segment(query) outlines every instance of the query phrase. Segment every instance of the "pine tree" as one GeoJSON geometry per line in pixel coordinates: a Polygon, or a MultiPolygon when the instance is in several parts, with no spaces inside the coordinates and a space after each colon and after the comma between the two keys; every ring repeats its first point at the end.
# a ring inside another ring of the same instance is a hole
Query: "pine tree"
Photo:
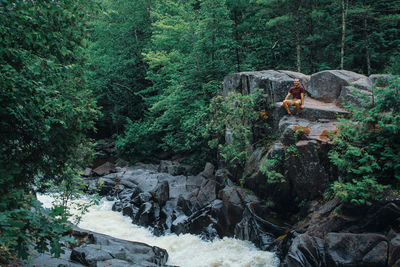
{"type": "Polygon", "coordinates": [[[128,147],[137,144],[136,148],[140,148],[145,144],[153,144],[147,156],[152,152],[161,151],[184,154],[191,152],[204,157],[206,152],[206,140],[202,137],[208,118],[208,105],[211,98],[220,90],[220,81],[232,69],[232,45],[231,22],[228,15],[228,11],[224,0],[191,1],[171,1],[165,0],[156,2],[152,7],[151,14],[153,22],[153,33],[151,41],[144,55],[149,67],[147,74],[148,79],[152,82],[152,86],[140,91],[148,107],[144,121],[130,123],[127,127],[129,135],[121,136],[118,145],[124,155],[133,160],[137,159],[128,147]],[[137,131],[129,131],[129,129],[143,129],[142,125],[147,125],[147,134],[139,137],[137,131]]]}
{"type": "Polygon", "coordinates": [[[109,136],[116,132],[120,132],[127,118],[133,120],[142,118],[144,107],[142,96],[138,92],[146,88],[152,84],[145,79],[148,66],[144,61],[142,54],[144,47],[148,44],[151,34],[151,26],[149,10],[149,2],[145,0],[131,1],[123,0],[115,1],[101,1],[101,10],[91,22],[92,27],[91,34],[91,40],[88,52],[87,75],[90,87],[97,97],[100,106],[101,104],[104,116],[98,124],[101,136],[109,136]]]}

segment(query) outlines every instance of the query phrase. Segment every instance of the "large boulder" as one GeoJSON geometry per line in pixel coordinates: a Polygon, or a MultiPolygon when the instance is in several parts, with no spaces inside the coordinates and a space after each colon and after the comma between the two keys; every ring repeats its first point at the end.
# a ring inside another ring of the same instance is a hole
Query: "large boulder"
{"type": "Polygon", "coordinates": [[[365,76],[351,83],[352,86],[358,89],[370,91],[372,90],[372,81],[367,77],[365,76]]]}
{"type": "Polygon", "coordinates": [[[356,88],[352,86],[344,86],[342,89],[340,94],[338,98],[338,103],[342,105],[349,103],[359,107],[368,107],[372,102],[372,93],[371,91],[361,90],[356,88]]]}
{"type": "Polygon", "coordinates": [[[339,232],[354,224],[356,220],[352,218],[344,216],[339,216],[334,212],[339,207],[340,203],[338,199],[333,199],[319,206],[315,207],[313,212],[311,212],[310,218],[300,223],[295,227],[295,231],[300,232],[307,232],[309,235],[321,238],[325,237],[329,232],[339,232]]]}
{"type": "Polygon", "coordinates": [[[327,70],[316,73],[311,76],[310,83],[307,91],[309,92],[312,97],[318,99],[329,102],[334,102],[340,95],[342,87],[352,85],[350,84],[355,83],[362,87],[367,87],[369,83],[364,80],[368,77],[354,72],[343,70],[327,70]]]}
{"type": "Polygon", "coordinates": [[[162,172],[170,174],[175,176],[187,173],[191,167],[188,165],[182,164],[178,161],[165,160],[161,160],[158,168],[158,172],[162,172]]]}
{"type": "Polygon", "coordinates": [[[205,166],[203,171],[198,175],[200,175],[207,179],[211,179],[214,178],[214,173],[215,169],[214,165],[208,162],[207,162],[205,166]]]}
{"type": "Polygon", "coordinates": [[[160,208],[158,204],[156,203],[148,202],[144,202],[140,207],[134,219],[133,218],[133,222],[137,224],[145,227],[149,226],[153,226],[156,224],[156,220],[159,219],[160,212],[160,208]]]}
{"type": "Polygon", "coordinates": [[[107,162],[102,165],[98,167],[93,170],[93,173],[99,176],[103,176],[108,174],[116,172],[116,169],[114,164],[110,162],[107,162]]]}
{"type": "Polygon", "coordinates": [[[180,195],[183,195],[187,193],[189,191],[186,189],[187,181],[187,177],[185,176],[179,175],[181,176],[173,176],[168,178],[169,188],[169,198],[173,198],[174,199],[179,198],[180,195]]]}
{"type": "Polygon", "coordinates": [[[301,80],[301,84],[307,89],[308,86],[309,76],[301,73],[282,70],[263,70],[265,71],[243,72],[233,74],[225,77],[223,83],[223,94],[226,96],[230,91],[239,92],[243,94],[250,94],[254,89],[259,88],[263,89],[265,95],[266,94],[268,103],[275,103],[283,100],[287,94],[290,87],[293,86],[293,82],[295,78],[299,78],[301,80]]]}
{"type": "Polygon", "coordinates": [[[298,235],[294,238],[284,262],[283,266],[288,267],[306,267],[310,266],[333,267],[339,267],[380,266],[385,267],[388,259],[388,241],[384,235],[375,234],[329,233],[323,238],[315,237],[306,233],[298,235]]]}
{"type": "Polygon", "coordinates": [[[389,254],[388,265],[391,266],[400,266],[400,234],[397,233],[392,230],[389,233],[388,238],[390,239],[389,246],[389,254]]]}
{"type": "Polygon", "coordinates": [[[369,76],[369,78],[376,87],[384,87],[388,85],[391,80],[393,80],[393,76],[388,74],[373,74],[369,76]]]}
{"type": "Polygon", "coordinates": [[[199,192],[197,196],[197,202],[198,208],[201,208],[205,206],[216,199],[216,181],[214,180],[209,179],[204,181],[201,186],[199,192]]]}
{"type": "Polygon", "coordinates": [[[332,120],[320,119],[316,121],[310,121],[305,119],[299,118],[292,116],[284,116],[279,122],[279,132],[281,135],[281,142],[286,145],[294,144],[298,141],[303,140],[314,140],[320,143],[326,143],[331,141],[331,135],[337,132],[337,126],[339,122],[336,120],[332,120]]]}
{"type": "Polygon", "coordinates": [[[263,214],[265,210],[255,203],[247,203],[244,210],[242,220],[236,225],[235,230],[235,236],[243,240],[247,240],[252,242],[262,249],[271,249],[273,242],[273,238],[283,235],[285,232],[286,228],[281,226],[274,223],[268,218],[263,214]]]}
{"type": "Polygon", "coordinates": [[[224,222],[226,223],[225,227],[228,234],[233,235],[236,224],[242,220],[243,212],[245,206],[244,203],[244,192],[240,188],[233,186],[228,186],[221,190],[220,189],[218,196],[223,202],[223,213],[225,214],[225,218],[224,222]]]}
{"type": "Polygon", "coordinates": [[[386,266],[388,254],[388,241],[385,236],[377,234],[363,234],[341,233],[329,233],[325,239],[326,261],[328,266],[344,266],[348,267],[369,266],[386,266]]]}
{"type": "MultiPolygon", "coordinates": [[[[70,260],[73,261],[62,266],[75,266],[72,262],[76,262],[82,264],[77,266],[108,266],[112,265],[119,266],[164,266],[167,261],[168,257],[167,251],[158,247],[153,247],[143,243],[122,240],[105,235],[76,228],[72,231],[72,235],[79,240],[80,245],[73,248],[71,252],[67,251],[66,255],[70,255],[70,260]]],[[[49,266],[47,261],[46,264],[41,266],[49,266]]],[[[59,265],[50,265],[54,267],[59,265]]]]}
{"type": "MultiPolygon", "coordinates": [[[[283,183],[269,183],[267,178],[259,169],[259,164],[254,173],[247,177],[246,178],[244,183],[245,187],[251,190],[259,197],[263,199],[271,199],[277,204],[282,207],[282,210],[289,210],[292,206],[291,186],[288,180],[283,183]]],[[[266,155],[265,154],[259,162],[266,160],[276,158],[285,158],[285,146],[280,142],[275,142],[269,149],[266,155]]],[[[278,170],[283,172],[286,170],[278,170]]]]}
{"type": "Polygon", "coordinates": [[[285,267],[298,267],[321,266],[327,266],[325,262],[325,258],[324,243],[321,238],[311,236],[307,234],[300,234],[294,238],[283,264],[281,264],[285,267]]]}
{"type": "Polygon", "coordinates": [[[329,172],[326,171],[324,164],[320,161],[319,152],[319,146],[316,140],[304,140],[297,142],[295,146],[290,146],[294,150],[288,149],[286,153],[287,158],[288,172],[287,177],[290,181],[292,186],[292,191],[296,197],[298,197],[300,201],[312,199],[316,197],[322,196],[322,194],[329,185],[329,172]]]}
{"type": "Polygon", "coordinates": [[[223,211],[223,201],[216,199],[210,203],[206,206],[198,210],[188,217],[186,216],[182,216],[176,219],[173,223],[172,231],[178,234],[185,233],[190,233],[202,236],[203,238],[210,239],[214,239],[216,236],[221,238],[227,234],[226,229],[226,215],[223,211]]]}
{"type": "Polygon", "coordinates": [[[37,254],[33,252],[30,254],[29,261],[25,262],[16,262],[12,261],[8,263],[10,265],[2,265],[5,266],[39,266],[46,266],[79,267],[83,267],[84,265],[77,263],[71,261],[70,258],[71,251],[65,249],[65,253],[60,255],[60,257],[56,258],[48,253],[37,253],[37,254]]]}
{"type": "MultiPolygon", "coordinates": [[[[354,225],[350,230],[353,232],[369,232],[388,231],[391,225],[396,224],[396,222],[400,217],[400,201],[398,197],[385,197],[374,203],[365,213],[366,215],[362,216],[360,223],[354,225]]],[[[350,209],[346,214],[355,214],[354,210],[350,209]]]]}
{"type": "Polygon", "coordinates": [[[329,185],[335,174],[336,170],[329,160],[328,153],[331,144],[315,140],[297,140],[305,138],[321,139],[322,132],[317,128],[312,130],[320,135],[316,137],[310,137],[306,134],[311,132],[311,127],[317,127],[319,123],[310,127],[304,127],[297,125],[289,125],[285,128],[280,142],[276,142],[262,158],[260,162],[275,160],[279,163],[270,171],[276,171],[283,175],[285,180],[281,182],[273,182],[264,174],[258,170],[245,179],[245,186],[253,191],[259,197],[271,200],[286,211],[295,210],[297,206],[301,201],[305,201],[320,197],[329,185]],[[297,128],[302,130],[300,134],[296,135],[297,128]]]}
{"type": "Polygon", "coordinates": [[[249,158],[249,159],[246,164],[244,171],[244,175],[249,176],[254,173],[257,172],[263,155],[264,155],[266,151],[265,147],[260,147],[256,149],[255,149],[249,158]]]}
{"type": "MultiPolygon", "coordinates": [[[[294,124],[304,126],[313,122],[324,122],[335,121],[339,117],[349,117],[350,113],[337,105],[336,103],[327,103],[317,100],[313,99],[310,97],[305,97],[305,105],[304,109],[300,110],[300,114],[297,116],[288,116],[286,110],[281,106],[281,102],[274,104],[269,121],[270,122],[271,130],[272,134],[283,133],[281,124],[285,125],[294,124]]],[[[292,107],[292,113],[296,112],[294,107],[292,107]]]]}
{"type": "Polygon", "coordinates": [[[105,260],[108,260],[113,259],[113,255],[112,257],[111,254],[106,251],[101,249],[100,246],[86,246],[82,247],[78,247],[72,250],[71,256],[70,256],[72,261],[78,262],[90,267],[96,267],[98,261],[101,262],[105,260]]]}
{"type": "Polygon", "coordinates": [[[192,191],[196,189],[199,189],[203,183],[206,179],[202,176],[201,175],[198,175],[194,176],[188,176],[186,180],[186,190],[188,191],[192,191]]]}
{"type": "Polygon", "coordinates": [[[168,201],[169,197],[169,185],[167,181],[163,181],[159,183],[157,187],[154,191],[153,194],[154,199],[162,206],[168,201]]]}

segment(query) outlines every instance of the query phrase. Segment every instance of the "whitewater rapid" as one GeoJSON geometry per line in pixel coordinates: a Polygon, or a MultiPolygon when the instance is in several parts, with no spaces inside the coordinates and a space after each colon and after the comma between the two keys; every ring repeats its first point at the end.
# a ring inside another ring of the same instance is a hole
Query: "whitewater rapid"
{"type": "MultiPolygon", "coordinates": [[[[261,251],[249,242],[231,238],[216,239],[213,241],[206,241],[201,239],[197,236],[189,234],[184,234],[178,235],[172,234],[159,237],[153,235],[149,229],[132,224],[130,218],[124,216],[120,213],[111,210],[113,202],[102,199],[98,205],[90,207],[87,213],[83,215],[78,227],[92,231],[112,236],[116,238],[132,241],[141,242],[166,249],[169,256],[167,264],[183,267],[260,267],[262,266],[275,267],[279,265],[279,261],[274,253],[266,251],[261,251]]],[[[43,203],[45,207],[50,207],[53,200],[51,196],[41,195],[37,198],[43,203]]],[[[77,211],[72,210],[72,213],[77,213],[77,211]]]]}

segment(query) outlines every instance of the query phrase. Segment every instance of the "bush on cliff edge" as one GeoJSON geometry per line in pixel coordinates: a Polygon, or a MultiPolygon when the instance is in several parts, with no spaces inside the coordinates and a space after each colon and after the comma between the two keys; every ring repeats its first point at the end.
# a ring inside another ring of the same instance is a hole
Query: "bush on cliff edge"
{"type": "Polygon", "coordinates": [[[349,120],[343,120],[337,135],[334,138],[334,147],[329,155],[331,160],[338,168],[340,173],[338,181],[334,182],[331,187],[331,196],[339,197],[343,202],[355,205],[371,205],[373,201],[380,198],[385,189],[390,188],[396,190],[399,188],[400,174],[400,143],[399,139],[400,129],[400,80],[397,76],[387,87],[375,87],[373,90],[373,107],[368,109],[349,107],[353,117],[349,120]]]}

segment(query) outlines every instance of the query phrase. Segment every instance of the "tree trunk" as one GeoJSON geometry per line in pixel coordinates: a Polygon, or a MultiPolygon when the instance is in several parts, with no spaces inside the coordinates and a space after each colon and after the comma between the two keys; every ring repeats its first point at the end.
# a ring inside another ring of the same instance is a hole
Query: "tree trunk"
{"type": "MultiPolygon", "coordinates": [[[[369,51],[369,44],[368,31],[367,16],[367,12],[365,9],[365,11],[363,14],[363,18],[364,26],[363,30],[364,34],[364,38],[366,54],[367,71],[368,77],[371,73],[371,67],[369,51]]],[[[366,10],[365,1],[362,1],[364,2],[364,7],[366,10]]]]}
{"type": "Polygon", "coordinates": [[[238,12],[234,11],[234,35],[236,44],[235,45],[236,63],[237,67],[237,71],[240,72],[240,62],[239,45],[237,44],[240,44],[239,38],[238,27],[238,22],[237,13],[238,12]]]}
{"type": "MultiPolygon", "coordinates": [[[[314,73],[315,72],[315,68],[314,61],[315,55],[314,38],[311,39],[310,48],[309,59],[310,69],[310,73],[314,73]]],[[[309,21],[309,36],[313,36],[314,30],[314,26],[312,17],[312,13],[314,8],[314,4],[312,2],[309,8],[309,15],[308,13],[309,21]]]]}
{"type": "Polygon", "coordinates": [[[344,56],[345,42],[346,26],[346,22],[348,7],[348,0],[342,0],[342,32],[341,51],[341,64],[340,68],[343,69],[344,69],[344,56]]]}
{"type": "Polygon", "coordinates": [[[299,13],[300,6],[299,6],[295,15],[296,17],[296,26],[295,24],[296,30],[296,49],[297,67],[297,71],[300,72],[301,72],[301,53],[300,36],[299,13]]]}
{"type": "Polygon", "coordinates": [[[297,49],[296,47],[297,55],[297,71],[300,72],[301,72],[301,47],[299,43],[297,43],[297,49]]]}
{"type": "Polygon", "coordinates": [[[192,42],[193,54],[195,58],[196,62],[197,71],[200,72],[200,65],[199,58],[197,53],[195,35],[193,27],[191,25],[190,30],[192,38],[192,42]]]}

